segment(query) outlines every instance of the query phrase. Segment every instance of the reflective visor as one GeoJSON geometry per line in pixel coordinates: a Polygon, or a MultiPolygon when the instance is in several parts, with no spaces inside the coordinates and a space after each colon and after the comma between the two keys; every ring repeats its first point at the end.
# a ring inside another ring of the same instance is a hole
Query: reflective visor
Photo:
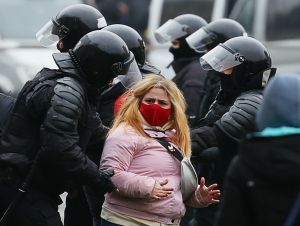
{"type": "Polygon", "coordinates": [[[170,19],[156,30],[154,34],[154,35],[156,39],[159,43],[164,43],[170,41],[172,41],[181,37],[188,35],[188,27],[187,25],[183,25],[176,21],[172,19],[170,19]]]}
{"type": "Polygon", "coordinates": [[[214,42],[215,38],[215,35],[211,33],[209,33],[203,28],[201,28],[186,38],[186,41],[190,47],[191,48],[195,50],[197,52],[202,53],[206,50],[206,46],[214,42]]]}
{"type": "Polygon", "coordinates": [[[61,38],[62,39],[68,35],[69,31],[69,29],[54,22],[54,20],[50,20],[36,33],[36,37],[39,42],[44,46],[47,47],[58,42],[61,38]]]}
{"type": "Polygon", "coordinates": [[[230,68],[232,68],[238,65],[239,65],[245,61],[245,58],[238,53],[225,46],[221,44],[220,44],[204,55],[200,58],[200,63],[204,70],[208,71],[209,70],[214,70],[220,72],[222,72],[230,68]]]}

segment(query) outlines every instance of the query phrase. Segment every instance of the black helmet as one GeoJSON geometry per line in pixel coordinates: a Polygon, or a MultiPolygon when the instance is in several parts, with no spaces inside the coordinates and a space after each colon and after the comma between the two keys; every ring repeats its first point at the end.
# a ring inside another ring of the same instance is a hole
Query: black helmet
{"type": "Polygon", "coordinates": [[[80,38],[89,32],[100,29],[106,26],[106,21],[102,14],[95,8],[91,6],[84,4],[74,4],[63,9],[54,17],[37,32],[36,37],[40,41],[42,45],[47,46],[54,44],[60,40],[64,40],[64,49],[60,51],[66,51],[69,49],[73,49],[76,44],[80,38]]]}
{"type": "Polygon", "coordinates": [[[193,49],[198,52],[204,52],[213,48],[219,44],[224,42],[232,38],[240,36],[247,36],[247,34],[245,30],[241,24],[231,19],[226,19],[222,18],[224,19],[219,19],[208,24],[197,31],[193,33],[193,34],[186,38],[186,40],[189,46],[193,49]]]}
{"type": "Polygon", "coordinates": [[[265,46],[255,39],[248,37],[236,37],[227,41],[223,44],[220,44],[200,58],[200,62],[202,66],[206,71],[212,69],[219,72],[222,72],[228,69],[233,68],[231,75],[232,81],[235,87],[237,87],[243,90],[255,89],[259,89],[264,87],[268,81],[275,73],[276,69],[272,68],[271,58],[265,46]]]}
{"type": "Polygon", "coordinates": [[[184,14],[169,20],[158,28],[155,32],[155,37],[158,42],[163,43],[184,37],[188,36],[207,24],[207,23],[202,17],[192,14],[184,14]]]}
{"type": "Polygon", "coordinates": [[[124,75],[127,73],[131,63],[134,59],[134,55],[130,52],[124,41],[117,35],[107,31],[97,30],[99,31],[93,31],[83,36],[73,50],[68,50],[74,62],[82,71],[87,82],[91,85],[100,89],[107,86],[108,82],[112,80],[119,75],[124,75]]]}
{"type": "Polygon", "coordinates": [[[127,45],[129,49],[134,55],[137,62],[139,66],[143,66],[145,63],[145,45],[144,41],[141,36],[137,31],[130,27],[126,25],[120,24],[115,24],[107,26],[102,30],[104,30],[112,32],[116,34],[124,40],[127,45]]]}

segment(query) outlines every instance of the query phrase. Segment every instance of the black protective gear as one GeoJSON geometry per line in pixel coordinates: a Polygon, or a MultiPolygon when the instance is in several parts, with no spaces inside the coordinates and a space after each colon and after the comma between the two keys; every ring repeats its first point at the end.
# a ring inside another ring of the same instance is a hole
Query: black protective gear
{"type": "Polygon", "coordinates": [[[0,93],[0,110],[1,108],[0,115],[0,140],[1,138],[2,132],[11,112],[16,100],[14,97],[6,95],[7,94],[0,93]]]}
{"type": "Polygon", "coordinates": [[[202,56],[200,60],[202,67],[206,70],[212,69],[219,72],[222,72],[228,69],[233,68],[233,72],[230,76],[232,81],[230,82],[234,87],[243,91],[254,89],[260,89],[264,88],[268,81],[275,73],[276,69],[271,68],[272,63],[271,58],[267,50],[260,42],[253,38],[247,37],[235,37],[218,46],[203,56],[202,56]]]}
{"type": "Polygon", "coordinates": [[[113,33],[108,31],[93,31],[82,37],[74,49],[69,51],[73,61],[76,62],[76,66],[81,69],[82,73],[85,79],[90,85],[95,87],[99,89],[102,89],[107,86],[109,82],[113,80],[116,76],[121,75],[126,75],[129,69],[130,65],[134,59],[134,55],[130,52],[126,44],[120,37],[113,33]]]}
{"type": "Polygon", "coordinates": [[[37,34],[37,38],[43,46],[48,46],[58,41],[63,41],[63,49],[57,48],[62,52],[66,52],[70,49],[73,49],[77,42],[86,34],[92,31],[101,29],[107,25],[105,19],[101,13],[95,8],[91,6],[84,4],[75,4],[67,7],[63,9],[45,25],[40,30],[37,34]]]}
{"type": "Polygon", "coordinates": [[[158,42],[163,43],[168,41],[172,41],[181,38],[186,37],[207,24],[207,23],[202,17],[192,14],[183,14],[169,20],[158,28],[154,33],[155,37],[158,42]]]}
{"type": "Polygon", "coordinates": [[[51,104],[48,113],[46,122],[46,126],[55,130],[75,131],[77,127],[77,122],[83,110],[84,102],[84,91],[80,85],[75,79],[67,77],[57,79],[57,83],[54,89],[54,94],[51,100],[51,104]]]}
{"type": "Polygon", "coordinates": [[[145,43],[143,39],[139,33],[137,31],[130,27],[126,25],[120,24],[114,24],[106,27],[101,30],[109,31],[116,34],[124,40],[129,50],[134,54],[136,62],[138,63],[139,67],[144,65],[146,56],[145,49],[145,43]]]}
{"type": "MultiPolygon", "coordinates": [[[[13,216],[9,218],[7,224],[3,224],[6,226],[42,226],[63,226],[60,216],[58,212],[58,205],[62,204],[61,199],[54,199],[35,189],[30,189],[32,190],[27,191],[19,201],[13,211],[13,216]]],[[[0,181],[0,217],[11,201],[16,195],[18,191],[16,186],[11,184],[11,180],[0,181]]]]}
{"type": "Polygon", "coordinates": [[[237,98],[233,105],[229,110],[229,111],[222,116],[221,119],[216,122],[216,126],[231,139],[238,142],[250,131],[255,131],[255,121],[254,119],[257,111],[263,100],[262,93],[261,91],[250,91],[244,93],[237,98]]]}
{"type": "MultiPolygon", "coordinates": [[[[1,171],[10,168],[15,172],[11,178],[12,183],[18,183],[23,181],[38,151],[39,153],[38,169],[34,172],[29,192],[40,193],[47,197],[45,205],[57,199],[61,193],[82,184],[91,188],[101,198],[105,192],[115,190],[115,186],[111,182],[109,178],[113,172],[99,172],[98,167],[89,157],[96,154],[89,152],[96,150],[98,160],[93,160],[99,162],[100,151],[98,143],[102,143],[106,134],[106,130],[102,128],[101,121],[88,97],[88,84],[84,79],[79,66],[73,62],[71,56],[67,53],[60,53],[53,56],[61,70],[42,69],[34,79],[26,83],[19,95],[3,133],[0,145],[0,165],[1,171]],[[105,133],[100,135],[100,130],[105,133]]],[[[27,214],[28,218],[35,216],[37,209],[31,209],[27,214]]],[[[57,213],[57,203],[54,203],[56,209],[51,209],[53,216],[57,213]]],[[[19,219],[21,213],[16,211],[12,214],[19,219]]],[[[0,189],[5,189],[4,185],[0,183],[0,189]]],[[[47,211],[46,207],[42,207],[41,211],[47,211]]]]}
{"type": "Polygon", "coordinates": [[[247,35],[245,30],[242,25],[232,19],[222,18],[211,22],[197,31],[193,33],[193,34],[186,38],[186,40],[189,46],[196,51],[202,53],[213,48],[219,44],[224,42],[234,37],[243,36],[247,35]]]}

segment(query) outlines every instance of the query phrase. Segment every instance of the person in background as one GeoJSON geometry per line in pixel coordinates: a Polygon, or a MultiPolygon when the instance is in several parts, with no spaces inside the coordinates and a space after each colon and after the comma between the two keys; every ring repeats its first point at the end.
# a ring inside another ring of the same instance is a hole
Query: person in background
{"type": "Polygon", "coordinates": [[[115,24],[123,24],[131,27],[137,31],[143,38],[147,43],[147,37],[146,33],[148,24],[149,12],[150,0],[141,0],[137,1],[127,0],[94,0],[97,7],[103,14],[107,19],[108,25],[115,24]]]}
{"type": "MultiPolygon", "coordinates": [[[[271,77],[275,75],[276,69],[272,67],[271,58],[266,48],[258,41],[252,38],[243,36],[230,39],[224,43],[219,45],[200,58],[202,67],[206,70],[213,70],[221,74],[221,82],[225,82],[228,92],[235,91],[235,98],[228,96],[233,103],[229,106],[223,106],[228,111],[220,115],[210,115],[216,113],[210,110],[207,117],[216,118],[220,118],[213,123],[191,130],[192,143],[192,154],[193,162],[198,165],[200,176],[205,176],[208,182],[217,181],[222,191],[224,175],[232,158],[237,154],[237,146],[245,137],[247,133],[255,131],[255,117],[257,110],[263,101],[262,92],[271,77]]],[[[212,225],[218,206],[212,206],[198,211],[196,217],[199,225],[212,225]]]]}
{"type": "Polygon", "coordinates": [[[187,103],[187,113],[189,124],[192,125],[199,112],[199,105],[206,94],[205,89],[206,72],[204,71],[199,63],[199,58],[204,54],[196,51],[188,46],[185,38],[207,24],[207,22],[202,18],[196,15],[190,14],[184,14],[169,20],[158,28],[155,32],[155,38],[159,43],[171,42],[171,46],[169,50],[172,54],[174,58],[170,65],[172,66],[176,74],[174,78],[172,79],[183,93],[184,96],[187,103]]]}
{"type": "Polygon", "coordinates": [[[127,92],[130,93],[121,107],[107,138],[100,163],[101,170],[111,167],[115,170],[115,176],[111,178],[119,191],[106,195],[101,214],[102,220],[102,226],[111,225],[129,225],[133,226],[142,225],[179,225],[181,217],[185,214],[185,204],[200,208],[205,207],[212,203],[218,203],[219,190],[215,190],[216,184],[206,187],[204,178],[201,179],[200,184],[194,193],[184,202],[182,196],[180,188],[181,164],[168,150],[159,143],[156,139],[162,139],[181,150],[183,156],[191,156],[189,129],[185,113],[185,101],[180,91],[173,82],[157,75],[149,75],[134,86],[127,92]]]}
{"type": "MultiPolygon", "coordinates": [[[[80,185],[84,185],[99,195],[115,190],[115,186],[111,183],[110,178],[113,174],[113,170],[99,171],[97,166],[85,153],[91,143],[97,141],[92,139],[92,135],[99,130],[99,135],[103,129],[95,108],[95,100],[112,79],[119,74],[125,74],[134,58],[132,53],[128,49],[123,40],[113,33],[105,31],[93,31],[82,37],[74,48],[66,53],[54,53],[53,57],[59,69],[51,69],[45,68],[40,71],[33,80],[26,83],[17,99],[8,122],[2,135],[0,146],[0,201],[0,209],[1,215],[15,196],[21,183],[27,180],[28,190],[16,206],[9,220],[8,225],[13,226],[22,225],[26,226],[45,225],[53,226],[62,225],[57,208],[61,203],[60,194],[80,185]],[[28,179],[29,171],[32,179],[28,179]],[[116,63],[120,67],[113,67],[116,63]]],[[[101,136],[97,136],[98,140],[102,140],[101,136]]]]}
{"type": "Polygon", "coordinates": [[[256,124],[259,131],[251,134],[239,145],[239,152],[232,162],[226,176],[223,200],[217,217],[216,226],[239,226],[264,225],[281,226],[288,222],[288,217],[294,217],[294,224],[288,225],[300,226],[300,220],[299,209],[296,211],[299,206],[299,198],[297,203],[295,203],[299,196],[300,186],[300,179],[299,175],[300,165],[300,78],[298,74],[285,74],[277,76],[270,81],[263,94],[264,98],[256,117],[256,124]],[[297,207],[293,210],[293,206],[297,207]]]}
{"type": "MultiPolygon", "coordinates": [[[[207,76],[204,83],[204,92],[205,94],[200,103],[197,104],[199,113],[197,117],[192,125],[193,128],[198,127],[212,123],[219,119],[228,109],[232,104],[234,100],[239,93],[231,87],[227,87],[228,83],[224,80],[222,74],[213,70],[207,71],[206,70],[207,76]],[[211,114],[207,114],[209,110],[211,114]]],[[[208,52],[218,45],[225,42],[230,39],[236,37],[243,36],[247,36],[246,32],[242,25],[235,21],[231,19],[226,19],[222,18],[211,22],[198,30],[186,38],[186,41],[189,47],[195,50],[195,51],[203,54],[208,52]]]]}

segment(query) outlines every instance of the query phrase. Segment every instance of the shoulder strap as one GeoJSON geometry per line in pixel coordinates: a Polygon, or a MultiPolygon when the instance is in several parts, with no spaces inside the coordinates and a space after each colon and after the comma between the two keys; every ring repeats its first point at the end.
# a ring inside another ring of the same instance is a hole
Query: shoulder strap
{"type": "Polygon", "coordinates": [[[162,139],[158,139],[156,138],[157,141],[164,147],[177,159],[181,162],[183,159],[183,157],[180,151],[170,143],[162,139]]]}

